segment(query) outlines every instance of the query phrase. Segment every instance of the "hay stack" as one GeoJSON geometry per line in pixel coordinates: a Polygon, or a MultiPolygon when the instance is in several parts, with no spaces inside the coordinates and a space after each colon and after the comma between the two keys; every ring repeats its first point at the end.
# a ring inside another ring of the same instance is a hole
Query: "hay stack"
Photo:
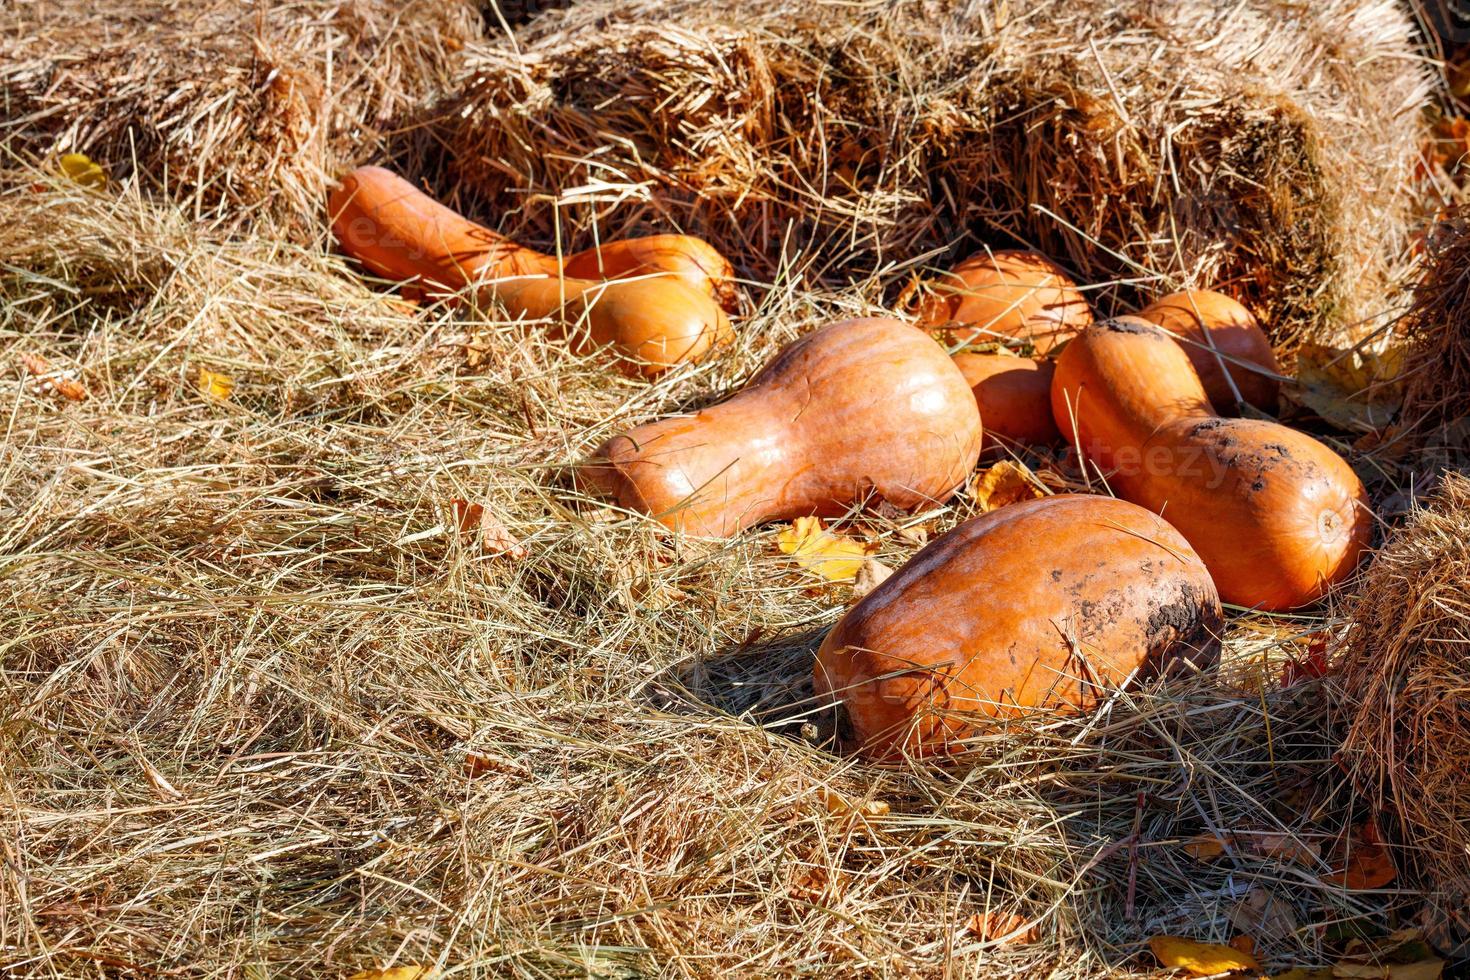
{"type": "Polygon", "coordinates": [[[802,250],[811,275],[839,280],[967,238],[955,256],[984,242],[1033,244],[1061,257],[1089,282],[1121,278],[1163,285],[1234,282],[1279,328],[1321,331],[1382,307],[1384,284],[1401,245],[1427,75],[1414,53],[1410,21],[1394,3],[1298,5],[1265,0],[1240,3],[1097,0],[1027,4],[1008,15],[944,0],[920,4],[671,3],[585,3],[532,22],[516,44],[474,48],[468,78],[440,116],[439,145],[451,148],[444,191],[466,182],[483,196],[482,209],[505,215],[508,227],[552,240],[555,219],[612,234],[668,222],[718,241],[757,278],[775,279],[784,254],[802,250]],[[543,199],[560,198],[557,217],[543,199]]]}
{"type": "MultiPolygon", "coordinates": [[[[1097,977],[1158,976],[1135,956],[1150,934],[1227,938],[1241,912],[1240,880],[1302,922],[1317,921],[1319,890],[1300,887],[1304,870],[1255,853],[1203,866],[1180,846],[1207,828],[1265,827],[1314,839],[1314,807],[1282,800],[1303,786],[1329,785],[1315,697],[1222,689],[1207,675],[1164,693],[1133,692],[1099,716],[998,731],[965,768],[884,767],[827,753],[810,699],[812,650],[851,594],[802,570],[761,530],[714,548],[669,544],[643,520],[582,501],[546,467],[585,455],[613,430],[717,397],[755,369],[777,343],[824,320],[866,312],[855,298],[795,291],[769,298],[730,355],[644,385],[571,353],[536,326],[505,323],[471,307],[411,310],[360,284],[339,259],[253,228],[232,235],[177,204],[25,172],[0,176],[0,394],[11,409],[0,462],[0,895],[0,965],[5,977],[127,973],[340,975],[391,964],[464,972],[486,963],[517,976],[1097,977]],[[457,528],[454,500],[480,502],[527,550],[518,559],[457,528]],[[968,924],[991,911],[1039,922],[1037,941],[996,948],[968,924]],[[79,402],[51,393],[20,362],[27,354],[74,373],[90,394],[79,402]],[[201,368],[233,378],[228,398],[200,389],[201,368]]],[[[1276,961],[1318,961],[1315,931],[1259,937],[1276,961]]],[[[918,551],[916,540],[884,530],[879,558],[895,568],[918,551]]],[[[1259,637],[1232,640],[1226,672],[1252,669],[1259,637]]],[[[975,513],[963,497],[933,517],[936,534],[975,513]]]]}
{"type": "Polygon", "coordinates": [[[1422,440],[1460,455],[1453,461],[1463,466],[1466,461],[1464,451],[1470,447],[1470,430],[1465,423],[1465,393],[1470,390],[1470,209],[1462,207],[1446,213],[1426,237],[1423,273],[1414,290],[1413,305],[1401,329],[1411,353],[1405,370],[1406,394],[1402,418],[1414,426],[1422,440]]]}
{"type": "Polygon", "coordinates": [[[1464,936],[1470,936],[1470,918],[1463,917],[1470,899],[1470,796],[1465,777],[1470,761],[1470,479],[1451,473],[1427,507],[1394,537],[1374,562],[1351,618],[1356,625],[1340,676],[1348,730],[1344,751],[1360,791],[1376,797],[1384,811],[1396,817],[1402,844],[1442,916],[1464,936]]]}
{"type": "Polygon", "coordinates": [[[16,4],[0,20],[0,145],[27,157],[79,150],[98,160],[116,177],[136,172],[151,186],[165,186],[182,199],[197,197],[202,207],[263,212],[298,228],[321,207],[324,181],[336,167],[371,153],[411,107],[438,89],[450,73],[454,54],[480,35],[482,23],[474,2],[423,0],[402,4],[379,0],[318,0],[282,5],[217,2],[183,5],[150,0],[114,0],[98,3],[72,1],[16,4]]]}

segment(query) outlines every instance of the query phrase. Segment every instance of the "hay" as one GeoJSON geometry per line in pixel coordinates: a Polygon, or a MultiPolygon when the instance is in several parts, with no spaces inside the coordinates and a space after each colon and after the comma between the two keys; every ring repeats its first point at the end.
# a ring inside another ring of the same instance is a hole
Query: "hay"
{"type": "MultiPolygon", "coordinates": [[[[550,242],[556,222],[606,236],[670,225],[712,238],[759,282],[794,274],[831,283],[923,259],[950,260],[987,243],[1041,247],[1093,284],[1120,280],[1145,292],[1220,283],[1247,298],[1282,339],[1336,332],[1384,311],[1386,290],[1403,250],[1428,74],[1413,46],[1411,20],[1394,4],[1097,0],[1001,8],[943,3],[727,4],[703,2],[586,3],[534,20],[514,44],[475,47],[461,91],[436,112],[441,190],[460,192],[463,205],[501,217],[505,228],[550,242]]],[[[1099,298],[1105,306],[1137,300],[1134,288],[1099,298]]]]}
{"type": "Polygon", "coordinates": [[[1451,473],[1425,508],[1391,539],[1372,565],[1351,615],[1354,626],[1341,670],[1340,697],[1346,730],[1344,753],[1357,782],[1397,824],[1403,851],[1425,886],[1434,910],[1431,918],[1464,941],[1470,939],[1470,799],[1464,774],[1470,765],[1470,479],[1451,473]]]}
{"type": "MultiPolygon", "coordinates": [[[[581,500],[554,471],[618,428],[710,399],[747,377],[779,344],[823,321],[871,309],[857,296],[778,287],[727,358],[643,386],[543,339],[539,326],[491,320],[472,308],[407,310],[319,250],[198,221],[186,207],[24,173],[0,175],[0,387],[8,432],[0,450],[0,760],[0,970],[17,977],[167,971],[204,976],[338,973],[395,961],[518,975],[1116,976],[1152,972],[1142,943],[1157,932],[1227,939],[1252,901],[1275,903],[1272,931],[1255,930],[1270,963],[1327,960],[1319,922],[1386,923],[1393,904],[1342,893],[1323,880],[1327,871],[1244,851],[1207,866],[1186,857],[1179,842],[1203,831],[1262,829],[1320,843],[1345,821],[1316,689],[1236,686],[1239,679],[1272,675],[1310,632],[1341,627],[1335,616],[1235,620],[1223,675],[1121,698],[1099,717],[996,731],[959,767],[877,767],[828,752],[828,721],[809,704],[812,650],[851,595],[809,577],[760,532],[715,548],[671,544],[645,521],[581,500]],[[455,532],[454,498],[482,502],[529,551],[516,560],[455,532]],[[1039,922],[1037,942],[996,948],[964,928],[989,908],[1039,922]],[[91,396],[74,404],[49,393],[15,365],[23,353],[75,372],[91,396]],[[199,368],[230,375],[235,389],[225,401],[200,390],[199,368]]],[[[893,566],[918,548],[890,520],[864,525],[893,566]]],[[[935,534],[974,513],[962,498],[922,519],[935,534]]]]}
{"type": "Polygon", "coordinates": [[[1446,211],[1426,234],[1422,275],[1414,286],[1412,306],[1398,329],[1409,351],[1404,372],[1406,392],[1401,424],[1433,454],[1447,457],[1450,464],[1463,469],[1470,460],[1470,427],[1466,423],[1465,400],[1470,388],[1470,211],[1462,207],[1446,211]]]}
{"type": "Polygon", "coordinates": [[[168,3],[151,0],[102,1],[9,4],[0,15],[0,142],[22,156],[43,157],[74,151],[90,154],[117,178],[135,175],[152,188],[164,187],[202,212],[255,213],[299,230],[322,206],[325,182],[335,170],[376,152],[420,101],[436,93],[450,74],[456,54],[483,33],[477,5],[466,0],[416,0],[403,4],[377,0],[306,0],[289,4],[168,3]]]}
{"type": "MultiPolygon", "coordinates": [[[[831,752],[831,720],[810,702],[811,653],[852,593],[810,577],[758,530],[718,547],[669,540],[647,521],[577,495],[562,470],[614,431],[712,400],[745,380],[782,344],[827,320],[877,312],[903,265],[987,240],[1043,244],[1091,281],[1123,277],[1098,297],[1105,308],[1157,287],[1234,276],[1285,332],[1345,319],[1358,298],[1343,273],[1386,275],[1401,231],[1400,135],[1411,141],[1420,77],[1389,7],[1299,9],[1289,30],[1261,3],[1235,5],[1225,41],[1198,49],[1188,72],[1157,38],[1185,33],[1204,7],[1039,7],[1002,25],[935,6],[579,7],[535,19],[510,47],[477,46],[473,81],[427,115],[438,143],[396,129],[421,119],[459,45],[480,30],[471,5],[306,2],[255,11],[134,4],[14,6],[0,45],[8,145],[23,157],[81,148],[122,178],[98,193],[60,179],[50,164],[0,171],[0,390],[7,404],[0,477],[0,973],[39,976],[166,972],[208,976],[336,974],[393,962],[522,976],[1119,976],[1153,974],[1143,943],[1160,932],[1218,941],[1247,930],[1272,966],[1332,959],[1330,931],[1396,923],[1403,898],[1343,893],[1322,861],[1298,864],[1242,848],[1207,866],[1181,846],[1201,831],[1281,833],[1323,850],[1353,819],[1317,685],[1277,686],[1281,663],[1346,624],[1331,608],[1292,618],[1234,617],[1220,674],[1121,696],[1100,715],[996,730],[953,766],[877,766],[831,752]],[[709,234],[760,282],[759,307],[720,359],[642,385],[474,305],[413,307],[367,284],[327,249],[320,190],[330,168],[386,149],[446,165],[462,200],[539,240],[676,227],[709,234]],[[1037,924],[1037,941],[1001,947],[965,927],[990,909],[1037,924]],[[482,505],[526,553],[460,531],[459,500],[482,505]],[[72,403],[20,366],[38,355],[87,389],[72,403]],[[222,398],[200,371],[229,378],[222,398]]],[[[911,526],[871,515],[856,527],[896,567],[920,546],[911,526]]],[[[904,523],[939,534],[975,512],[963,498],[904,523]]]]}

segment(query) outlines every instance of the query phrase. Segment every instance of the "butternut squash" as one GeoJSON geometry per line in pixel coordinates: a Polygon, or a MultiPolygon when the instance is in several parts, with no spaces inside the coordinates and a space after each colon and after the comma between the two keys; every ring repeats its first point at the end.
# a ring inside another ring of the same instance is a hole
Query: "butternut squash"
{"type": "Polygon", "coordinates": [[[1133,504],[1099,495],[1060,495],[1011,505],[968,521],[935,540],[847,612],[820,645],[813,673],[818,698],[842,703],[850,737],[862,752],[879,757],[947,752],[986,722],[1041,710],[1084,711],[1131,678],[1214,663],[1218,655],[1223,613],[1207,569],[1181,535],[1163,519],[1133,504]]]}
{"type": "Polygon", "coordinates": [[[1273,422],[1218,417],[1182,348],[1153,324],[1135,317],[1122,317],[1092,325],[1069,344],[1059,357],[1051,395],[1056,423],[1117,495],[1163,515],[1183,534],[1208,566],[1225,602],[1269,610],[1285,610],[1311,604],[1354,570],[1371,537],[1372,518],[1362,483],[1343,459],[1316,439],[1273,422]]]}
{"type": "Polygon", "coordinates": [[[1159,326],[1179,340],[1217,412],[1236,415],[1241,401],[1269,413],[1277,409],[1279,366],[1270,343],[1256,318],[1243,305],[1226,295],[1208,290],[1187,290],[1163,296],[1148,305],[1137,315],[1159,326]],[[1252,370],[1252,364],[1263,371],[1252,370]]]}
{"type": "Polygon", "coordinates": [[[640,426],[605,443],[581,472],[586,484],[628,508],[651,515],[669,527],[704,536],[724,537],[761,522],[805,516],[840,516],[856,504],[881,500],[906,510],[941,502],[963,483],[977,462],[982,435],[978,408],[960,372],[940,346],[922,332],[894,319],[875,318],[844,321],[824,327],[789,345],[734,397],[701,411],[640,426]]]}
{"type": "Polygon", "coordinates": [[[380,276],[402,280],[417,277],[446,289],[459,290],[479,279],[532,275],[561,276],[594,281],[666,274],[718,299],[727,312],[736,310],[734,272],[728,260],[705,241],[687,235],[667,234],[610,241],[560,259],[521,245],[445,207],[401,177],[381,167],[365,166],[346,174],[329,198],[329,211],[336,236],[351,253],[380,276]]]}
{"type": "Polygon", "coordinates": [[[953,358],[976,397],[987,445],[996,445],[1002,442],[1025,445],[1051,445],[1061,441],[1061,434],[1057,429],[1051,412],[1050,389],[1055,367],[1051,360],[960,351],[953,358]]]}
{"type": "Polygon", "coordinates": [[[1005,250],[975,254],[936,280],[917,284],[903,300],[923,327],[940,332],[948,343],[981,343],[998,339],[1028,341],[1037,355],[1045,355],[1093,320],[1091,311],[1084,297],[1060,267],[1044,256],[1033,251],[1005,250]]]}
{"type": "Polygon", "coordinates": [[[565,269],[619,276],[644,275],[605,282],[571,276],[555,258],[530,250],[456,214],[387,170],[367,166],[347,175],[330,199],[333,231],[344,250],[375,274],[395,280],[415,280],[453,292],[477,284],[481,297],[500,301],[513,316],[548,320],[579,349],[612,344],[624,369],[654,375],[680,362],[698,359],[731,335],[728,319],[711,295],[728,281],[728,264],[707,271],[719,256],[697,240],[674,236],[607,244],[593,254],[581,253],[567,258],[565,269]]]}

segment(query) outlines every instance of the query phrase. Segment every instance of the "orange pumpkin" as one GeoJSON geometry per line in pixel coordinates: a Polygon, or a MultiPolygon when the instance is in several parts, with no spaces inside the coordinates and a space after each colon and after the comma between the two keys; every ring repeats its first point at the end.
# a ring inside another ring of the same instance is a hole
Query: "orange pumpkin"
{"type": "Polygon", "coordinates": [[[1238,414],[1237,405],[1242,400],[1263,411],[1274,412],[1277,406],[1279,366],[1270,343],[1256,318],[1240,303],[1223,294],[1208,290],[1187,290],[1160,297],[1140,311],[1139,316],[1159,326],[1179,340],[1202,383],[1213,406],[1223,414],[1238,414]]]}
{"type": "Polygon", "coordinates": [[[983,433],[975,400],[958,368],[930,337],[897,320],[877,318],[846,321],[825,326],[788,346],[733,398],[701,411],[640,426],[605,443],[581,472],[589,488],[617,499],[622,506],[654,516],[668,526],[700,535],[724,537],[761,522],[805,516],[841,516],[855,505],[880,500],[907,510],[942,502],[963,482],[976,465],[983,433]]]}
{"type": "Polygon", "coordinates": [[[1271,610],[1291,609],[1314,602],[1354,570],[1371,537],[1372,518],[1363,486],[1346,461],[1317,440],[1281,425],[1263,421],[1222,418],[1213,411],[1200,381],[1181,347],[1152,323],[1131,316],[1094,324],[1069,344],[1058,359],[1052,394],[1055,421],[1115,494],[1163,515],[1184,535],[1208,566],[1225,602],[1271,610]]]}
{"type": "Polygon", "coordinates": [[[453,212],[389,171],[367,166],[347,175],[330,199],[333,231],[344,250],[374,273],[395,280],[415,280],[453,292],[475,284],[482,298],[500,303],[513,316],[547,320],[578,349],[612,345],[624,370],[652,375],[681,362],[698,359],[732,335],[727,317],[712,296],[729,283],[729,265],[705,244],[678,236],[631,240],[570,257],[564,263],[513,242],[453,212]],[[617,278],[607,282],[573,277],[569,270],[641,278],[617,278]]]}
{"type": "Polygon", "coordinates": [[[938,538],[848,611],[824,640],[815,659],[814,678],[818,698],[842,703],[852,738],[864,752],[877,756],[944,752],[987,722],[1042,710],[1085,711],[1128,679],[1174,666],[1206,666],[1217,658],[1223,618],[1216,590],[1202,562],[1179,533],[1161,518],[1133,504],[1097,495],[1061,495],[1007,506],[969,521],[938,538]]]}
{"type": "Polygon", "coordinates": [[[1062,441],[1051,412],[1050,393],[1055,364],[1048,360],[962,351],[954,355],[953,360],[960,369],[976,398],[988,444],[1008,443],[1027,445],[1049,445],[1062,441]]]}
{"type": "Polygon", "coordinates": [[[1059,266],[1044,256],[1033,251],[1003,250],[973,255],[933,281],[919,283],[901,300],[917,317],[921,326],[941,332],[948,343],[981,343],[998,340],[1028,341],[1039,356],[1047,353],[1093,320],[1085,298],[1059,266]]]}

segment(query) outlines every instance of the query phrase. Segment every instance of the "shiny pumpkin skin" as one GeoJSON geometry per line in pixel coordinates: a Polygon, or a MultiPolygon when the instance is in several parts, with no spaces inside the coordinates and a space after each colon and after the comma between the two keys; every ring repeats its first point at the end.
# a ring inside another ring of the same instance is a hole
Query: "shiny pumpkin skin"
{"type": "Polygon", "coordinates": [[[1217,356],[1214,351],[1260,367],[1274,375],[1279,374],[1280,369],[1270,342],[1255,317],[1240,303],[1228,296],[1209,290],[1187,290],[1160,297],[1141,310],[1138,316],[1157,325],[1178,338],[1216,410],[1223,414],[1238,415],[1237,389],[1243,401],[1265,412],[1277,410],[1279,383],[1276,379],[1217,356]]]}
{"type": "MultiPolygon", "coordinates": [[[[602,269],[641,276],[604,282],[564,276],[553,258],[520,246],[464,218],[386,170],[365,167],[345,177],[332,199],[333,229],[344,250],[371,271],[388,279],[422,281],[450,291],[477,284],[480,300],[499,302],[513,316],[547,320],[580,351],[609,344],[617,357],[617,366],[626,373],[653,376],[679,363],[696,360],[732,336],[728,318],[708,292],[714,287],[708,277],[669,272],[642,276],[661,255],[673,254],[667,244],[602,248],[602,269]]],[[[567,264],[590,269],[589,260],[575,255],[567,264]]]]}
{"type": "Polygon", "coordinates": [[[1372,520],[1365,489],[1347,462],[1318,440],[1274,422],[1219,417],[1211,407],[1204,389],[1182,348],[1153,324],[1135,317],[1122,317],[1092,325],[1068,345],[1059,358],[1052,390],[1053,413],[1059,427],[1103,476],[1113,493],[1163,515],[1182,533],[1207,564],[1225,602],[1267,610],[1288,610],[1313,603],[1354,570],[1371,540],[1372,520]]]}
{"type": "Polygon", "coordinates": [[[1006,444],[1050,445],[1062,441],[1051,411],[1050,390],[1055,368],[1051,360],[961,351],[952,357],[976,397],[987,445],[998,449],[1006,444]]]}
{"type": "Polygon", "coordinates": [[[726,310],[735,310],[736,297],[731,264],[706,241],[688,236],[671,234],[614,240],[559,259],[521,245],[461,215],[419,190],[412,183],[384,168],[365,165],[343,176],[329,198],[328,208],[334,233],[344,249],[376,274],[397,281],[419,278],[453,292],[485,279],[531,275],[560,276],[594,281],[656,275],[678,278],[693,289],[716,298],[726,310]]]}
{"type": "Polygon", "coordinates": [[[1045,355],[1094,319],[1085,298],[1060,267],[1037,251],[1001,250],[972,255],[945,274],[914,289],[909,305],[923,327],[940,331],[948,344],[959,344],[1011,339],[1032,343],[1035,354],[1045,355]]]}
{"type": "Polygon", "coordinates": [[[680,363],[696,361],[732,337],[728,320],[717,306],[683,282],[671,278],[594,281],[537,277],[498,280],[481,287],[480,298],[497,302],[513,317],[549,320],[554,334],[568,340],[573,350],[583,353],[610,345],[617,358],[617,366],[626,373],[652,377],[680,363]]]}
{"type": "Polygon", "coordinates": [[[1207,569],[1180,534],[1160,517],[1125,501],[1094,495],[1060,495],[1007,506],[966,522],[929,544],[893,575],[852,607],[825,638],[815,659],[814,680],[817,698],[841,703],[852,739],[863,753],[878,757],[943,753],[993,719],[1018,717],[1040,710],[1084,712],[1131,677],[1212,664],[1217,659],[1223,619],[1219,599],[1207,569]]]}
{"type": "Polygon", "coordinates": [[[976,464],[983,436],[973,394],[944,350],[925,334],[895,319],[873,318],[832,323],[790,344],[738,394],[710,408],[640,426],[603,444],[580,473],[586,485],[673,528],[700,536],[727,537],[755,524],[804,516],[841,516],[857,503],[883,500],[906,511],[943,501],[966,479],[976,464]]]}

